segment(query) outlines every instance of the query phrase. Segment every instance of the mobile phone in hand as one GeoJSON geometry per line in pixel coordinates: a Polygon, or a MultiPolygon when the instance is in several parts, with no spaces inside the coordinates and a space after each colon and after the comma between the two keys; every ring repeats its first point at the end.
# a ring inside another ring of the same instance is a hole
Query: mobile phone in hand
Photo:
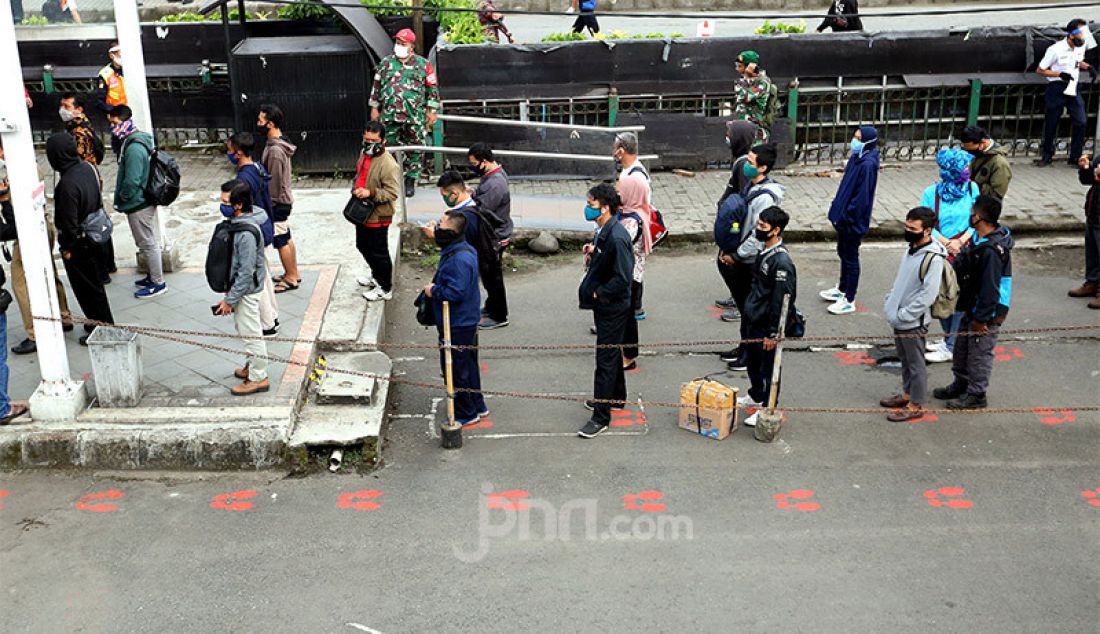
{"type": "Polygon", "coordinates": [[[220,305],[212,305],[211,308],[212,315],[216,316],[220,316],[218,311],[220,305]]]}

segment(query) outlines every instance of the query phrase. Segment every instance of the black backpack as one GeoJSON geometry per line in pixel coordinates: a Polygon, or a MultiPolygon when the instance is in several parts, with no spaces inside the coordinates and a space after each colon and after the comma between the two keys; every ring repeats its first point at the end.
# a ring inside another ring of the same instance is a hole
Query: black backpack
{"type": "Polygon", "coordinates": [[[176,200],[180,192],[181,180],[181,174],[176,160],[168,153],[154,148],[151,152],[149,175],[145,190],[145,197],[147,202],[152,205],[165,206],[169,205],[176,200]]]}
{"type": "MultiPolygon", "coordinates": [[[[228,292],[231,287],[231,276],[232,259],[234,248],[234,235],[241,232],[248,232],[254,235],[257,242],[257,247],[261,252],[263,248],[263,238],[259,228],[251,223],[235,223],[225,220],[216,226],[209,244],[205,268],[206,277],[211,290],[218,293],[228,292]]],[[[254,273],[254,283],[260,285],[258,273],[254,273]]]]}
{"type": "Polygon", "coordinates": [[[495,254],[498,242],[494,230],[494,222],[489,216],[476,205],[472,205],[462,209],[465,211],[469,211],[477,217],[478,221],[478,231],[474,243],[469,246],[474,247],[477,254],[482,255],[495,254]]]}

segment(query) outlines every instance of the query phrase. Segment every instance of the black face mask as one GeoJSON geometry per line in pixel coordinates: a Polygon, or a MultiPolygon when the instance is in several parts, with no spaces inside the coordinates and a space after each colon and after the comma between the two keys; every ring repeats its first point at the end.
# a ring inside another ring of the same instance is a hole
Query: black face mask
{"type": "Polygon", "coordinates": [[[1075,47],[1081,47],[1085,45],[1085,39],[1080,37],[1074,37],[1069,39],[1075,47]]]}
{"type": "Polygon", "coordinates": [[[755,237],[759,242],[763,243],[768,241],[770,237],[770,231],[765,231],[757,228],[754,232],[755,237]]]}
{"type": "Polygon", "coordinates": [[[904,238],[908,244],[913,245],[921,241],[924,237],[924,232],[918,232],[904,231],[904,238]]]}
{"type": "Polygon", "coordinates": [[[969,226],[976,229],[981,220],[980,216],[971,216],[969,219],[969,226]]]}
{"type": "Polygon", "coordinates": [[[985,153],[980,149],[975,149],[973,150],[966,150],[967,153],[976,158],[982,157],[985,153]]]}
{"type": "Polygon", "coordinates": [[[266,140],[269,130],[270,129],[266,126],[257,126],[255,130],[255,135],[260,138],[265,138],[266,140]]]}
{"type": "Polygon", "coordinates": [[[483,165],[479,163],[472,166],[475,173],[479,176],[484,176],[487,171],[483,165]]]}
{"type": "Polygon", "coordinates": [[[440,228],[435,230],[434,235],[434,240],[436,244],[440,249],[444,249],[459,240],[457,232],[451,229],[440,228]]]}

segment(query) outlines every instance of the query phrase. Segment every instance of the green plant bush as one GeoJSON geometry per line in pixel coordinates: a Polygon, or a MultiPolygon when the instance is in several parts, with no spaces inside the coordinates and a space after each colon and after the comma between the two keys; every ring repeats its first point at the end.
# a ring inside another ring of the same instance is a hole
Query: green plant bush
{"type": "Polygon", "coordinates": [[[798,25],[781,22],[772,22],[766,19],[763,24],[754,31],[755,34],[764,35],[787,34],[797,34],[806,32],[806,27],[805,20],[801,20],[798,25]]]}
{"type": "Polygon", "coordinates": [[[20,24],[24,25],[33,26],[48,25],[50,20],[41,15],[26,15],[20,24]]]}
{"type": "Polygon", "coordinates": [[[304,20],[323,21],[332,19],[334,15],[328,7],[322,5],[314,0],[309,0],[309,4],[302,4],[284,5],[279,8],[276,13],[277,17],[281,19],[294,20],[304,20]]]}

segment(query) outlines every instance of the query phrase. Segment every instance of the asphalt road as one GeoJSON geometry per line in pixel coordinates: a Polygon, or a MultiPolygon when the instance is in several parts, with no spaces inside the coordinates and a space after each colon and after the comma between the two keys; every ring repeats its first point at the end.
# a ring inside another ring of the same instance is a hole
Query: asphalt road
{"type": "MultiPolygon", "coordinates": [[[[0,604],[4,632],[514,632],[518,631],[1095,632],[1100,626],[1100,510],[1082,493],[1100,488],[1100,418],[1094,413],[966,415],[913,424],[889,424],[882,415],[792,414],[779,443],[761,444],[744,428],[720,443],[676,429],[673,410],[652,408],[623,417],[615,432],[587,442],[571,434],[587,417],[578,404],[490,398],[493,426],[467,431],[465,449],[444,453],[431,433],[443,414],[438,392],[400,385],[386,436],[385,467],[367,476],[321,474],[293,480],[274,473],[201,476],[24,472],[0,475],[0,604]],[[527,505],[531,512],[500,510],[508,505],[527,505]]],[[[991,406],[1095,405],[1100,367],[1097,338],[1005,342],[1007,359],[996,363],[991,406]]],[[[709,254],[663,255],[649,263],[643,342],[733,338],[734,328],[715,319],[709,306],[721,286],[709,254]]],[[[483,336],[482,343],[590,342],[588,315],[574,309],[578,266],[561,263],[508,278],[514,325],[483,336]]],[[[868,406],[897,389],[898,376],[871,363],[844,364],[837,353],[885,355],[876,350],[794,351],[786,357],[784,406],[868,406]]],[[[827,315],[815,292],[831,283],[836,267],[828,245],[792,245],[811,334],[886,334],[879,310],[902,246],[866,249],[862,297],[868,311],[840,318],[827,315]]],[[[1099,314],[1064,296],[1080,275],[1081,250],[1056,249],[1039,256],[1016,253],[1016,300],[1007,328],[1096,323],[1099,314]]],[[[584,394],[591,387],[591,353],[486,353],[485,389],[584,394]]],[[[675,401],[680,383],[723,367],[706,348],[661,350],[627,378],[631,397],[675,401]]],[[[396,368],[409,380],[438,381],[438,365],[420,350],[397,351],[396,368]]],[[[413,324],[410,310],[390,312],[389,340],[430,342],[434,336],[413,324]]],[[[406,307],[429,273],[404,268],[395,306],[406,307]]],[[[947,382],[947,367],[931,368],[933,386],[947,382]]],[[[743,386],[740,375],[719,378],[743,386]]]]}

